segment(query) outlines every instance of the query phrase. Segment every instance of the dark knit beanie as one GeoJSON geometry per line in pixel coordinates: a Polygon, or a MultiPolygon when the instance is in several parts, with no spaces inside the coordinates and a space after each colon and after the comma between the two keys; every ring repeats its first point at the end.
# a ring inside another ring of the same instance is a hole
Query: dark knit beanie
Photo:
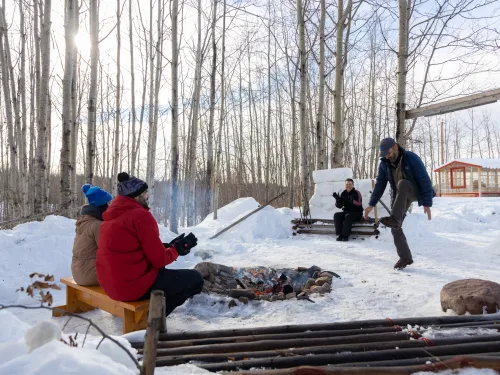
{"type": "Polygon", "coordinates": [[[132,198],[134,198],[140,195],[148,189],[147,183],[140,179],[133,176],[129,176],[127,172],[122,172],[118,174],[118,195],[125,196],[132,198]]]}

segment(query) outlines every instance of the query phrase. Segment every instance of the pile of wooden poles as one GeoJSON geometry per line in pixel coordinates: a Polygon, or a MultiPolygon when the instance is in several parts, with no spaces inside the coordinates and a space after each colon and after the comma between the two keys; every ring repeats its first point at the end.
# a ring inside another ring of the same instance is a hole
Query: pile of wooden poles
{"type": "MultiPolygon", "coordinates": [[[[277,326],[257,328],[234,329],[181,333],[160,333],[157,345],[156,366],[172,366],[187,363],[191,363],[210,371],[234,371],[258,368],[279,369],[288,369],[300,366],[328,366],[321,370],[338,368],[366,368],[412,366],[428,363],[445,361],[460,355],[480,355],[482,361],[500,364],[500,314],[475,316],[451,316],[355,321],[324,324],[277,326]],[[440,330],[469,328],[468,333],[458,336],[429,339],[421,336],[429,328],[440,330]],[[407,330],[408,326],[420,328],[407,330]]],[[[144,343],[131,343],[142,354],[144,343]]],[[[343,373],[344,372],[317,372],[326,374],[343,373]]],[[[295,373],[287,371],[283,372],[269,372],[273,374],[284,373],[295,373]]],[[[348,372],[360,374],[366,372],[348,372]]]]}

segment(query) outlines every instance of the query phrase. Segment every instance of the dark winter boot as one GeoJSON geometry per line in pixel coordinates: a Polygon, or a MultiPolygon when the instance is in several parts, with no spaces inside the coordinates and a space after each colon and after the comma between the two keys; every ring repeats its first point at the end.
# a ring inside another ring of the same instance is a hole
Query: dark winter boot
{"type": "Polygon", "coordinates": [[[348,236],[342,236],[342,240],[340,241],[346,242],[350,239],[349,238],[348,236]]]}
{"type": "Polygon", "coordinates": [[[399,259],[394,266],[394,269],[401,270],[405,268],[407,266],[413,264],[413,260],[405,260],[399,259]]]}
{"type": "Polygon", "coordinates": [[[337,241],[343,241],[343,236],[341,235],[339,235],[336,240],[337,241]]]}
{"type": "Polygon", "coordinates": [[[400,228],[400,224],[393,216],[390,216],[386,217],[382,217],[380,220],[380,221],[383,225],[392,229],[398,229],[400,228]]]}

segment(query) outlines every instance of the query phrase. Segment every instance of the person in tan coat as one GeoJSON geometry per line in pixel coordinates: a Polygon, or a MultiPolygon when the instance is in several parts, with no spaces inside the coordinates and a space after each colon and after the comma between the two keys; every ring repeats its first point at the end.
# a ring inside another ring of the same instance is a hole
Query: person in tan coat
{"type": "Polygon", "coordinates": [[[73,247],[73,252],[71,268],[73,278],[77,284],[85,286],[99,285],[96,272],[96,257],[103,212],[108,208],[108,204],[112,199],[112,195],[97,186],[86,184],[82,186],[82,191],[88,200],[89,204],[82,207],[81,211],[76,223],[76,234],[73,247]]]}

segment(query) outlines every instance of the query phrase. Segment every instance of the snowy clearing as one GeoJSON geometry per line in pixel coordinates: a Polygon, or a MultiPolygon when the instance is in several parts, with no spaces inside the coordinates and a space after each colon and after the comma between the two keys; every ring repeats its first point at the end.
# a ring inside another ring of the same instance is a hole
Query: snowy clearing
{"type": "MultiPolygon", "coordinates": [[[[337,243],[334,237],[307,235],[292,236],[290,220],[300,215],[297,210],[267,207],[214,240],[207,239],[235,220],[259,206],[253,198],[241,198],[220,210],[218,222],[208,218],[196,227],[186,228],[186,232],[193,231],[199,239],[199,245],[191,254],[176,261],[171,268],[191,268],[204,259],[193,254],[201,250],[214,262],[232,266],[307,267],[314,265],[337,273],[343,278],[334,280],[333,291],[326,296],[313,296],[315,303],[294,300],[273,302],[255,301],[229,309],[225,297],[198,295],[176,310],[166,320],[170,332],[258,326],[328,322],[368,319],[443,315],[440,306],[439,294],[443,285],[456,279],[477,278],[500,282],[500,198],[435,198],[432,221],[428,221],[421,208],[416,208],[406,218],[404,227],[415,263],[403,271],[392,270],[397,257],[389,229],[381,229],[381,237],[337,243]]],[[[99,350],[94,350],[101,337],[89,335],[84,349],[71,348],[58,341],[52,341],[31,351],[24,337],[29,328],[46,319],[62,327],[68,318],[51,318],[50,311],[10,309],[0,312],[0,321],[3,329],[0,335],[0,374],[64,374],[69,367],[77,373],[92,372],[96,374],[134,374],[133,364],[119,348],[105,339],[99,350]]],[[[61,277],[70,276],[71,253],[74,234],[74,220],[51,216],[40,222],[22,224],[11,230],[0,231],[0,249],[3,261],[0,265],[0,303],[36,306],[38,302],[17,289],[30,283],[29,273],[37,272],[54,275],[56,282],[61,277]]],[[[121,320],[101,311],[84,313],[109,334],[121,335],[121,320]]],[[[64,329],[63,336],[79,334],[78,341],[82,343],[86,327],[85,322],[73,319],[64,329]]],[[[206,372],[193,366],[180,366],[162,370],[157,373],[193,374],[206,372]]],[[[65,304],[65,289],[53,291],[55,305],[65,304]]],[[[493,374],[492,370],[463,370],[461,374],[493,374]]],[[[163,240],[168,241],[175,235],[162,227],[160,231],[163,240]]],[[[142,339],[143,332],[128,334],[129,338],[142,339]]]]}

